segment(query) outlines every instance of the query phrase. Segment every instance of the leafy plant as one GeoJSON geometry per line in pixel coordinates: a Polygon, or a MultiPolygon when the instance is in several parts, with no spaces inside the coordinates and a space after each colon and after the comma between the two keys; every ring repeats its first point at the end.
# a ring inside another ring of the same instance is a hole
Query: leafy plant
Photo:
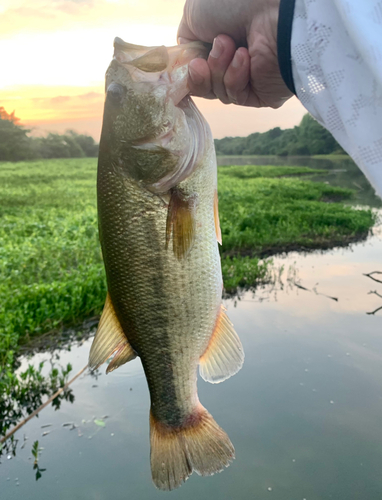
{"type": "Polygon", "coordinates": [[[40,479],[42,476],[42,472],[46,471],[46,469],[42,469],[40,468],[38,463],[39,459],[39,455],[41,448],[39,448],[39,443],[40,442],[36,441],[33,443],[32,450],[32,454],[34,458],[34,460],[33,469],[36,470],[36,481],[40,479]]]}

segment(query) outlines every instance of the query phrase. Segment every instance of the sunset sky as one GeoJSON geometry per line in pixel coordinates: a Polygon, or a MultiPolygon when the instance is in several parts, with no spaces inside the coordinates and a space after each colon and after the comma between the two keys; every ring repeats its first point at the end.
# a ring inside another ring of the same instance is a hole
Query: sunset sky
{"type": "MultiPolygon", "coordinates": [[[[23,123],[34,130],[34,134],[42,134],[48,131],[64,132],[68,128],[92,135],[98,142],[101,127],[104,93],[104,73],[112,57],[114,36],[118,36],[130,43],[146,45],[175,45],[177,26],[181,18],[184,0],[33,0],[0,0],[0,103],[9,113],[14,110],[23,123]]],[[[256,131],[265,131],[273,127],[289,128],[299,123],[305,111],[296,99],[291,100],[279,110],[245,108],[231,105],[226,106],[218,102],[198,99],[197,104],[209,122],[216,138],[239,135],[243,136],[256,131]]]]}

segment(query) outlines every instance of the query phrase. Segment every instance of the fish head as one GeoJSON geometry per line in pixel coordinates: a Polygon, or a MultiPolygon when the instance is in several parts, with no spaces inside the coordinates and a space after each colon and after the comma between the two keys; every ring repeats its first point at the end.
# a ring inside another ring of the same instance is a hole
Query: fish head
{"type": "Polygon", "coordinates": [[[106,148],[113,157],[115,164],[132,178],[140,182],[153,192],[166,192],[190,174],[203,151],[201,146],[209,132],[208,126],[189,97],[188,78],[188,64],[195,57],[208,57],[210,46],[201,42],[194,42],[173,47],[146,47],[128,44],[117,37],[114,42],[114,57],[106,73],[106,94],[103,129],[100,148],[101,152],[106,148]]]}

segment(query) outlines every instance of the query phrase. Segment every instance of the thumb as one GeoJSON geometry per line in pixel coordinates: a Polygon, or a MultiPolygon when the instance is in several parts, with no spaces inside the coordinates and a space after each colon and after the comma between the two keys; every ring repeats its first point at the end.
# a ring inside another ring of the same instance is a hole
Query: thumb
{"type": "Polygon", "coordinates": [[[179,25],[177,35],[177,43],[180,44],[188,43],[189,42],[198,40],[198,39],[195,35],[190,29],[184,17],[184,15],[179,25]]]}

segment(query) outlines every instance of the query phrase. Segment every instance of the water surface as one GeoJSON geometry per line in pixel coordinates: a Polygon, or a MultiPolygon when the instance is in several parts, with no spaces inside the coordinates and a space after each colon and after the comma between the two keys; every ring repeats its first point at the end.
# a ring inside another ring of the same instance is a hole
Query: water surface
{"type": "MultiPolygon", "coordinates": [[[[149,462],[149,396],[140,361],[135,360],[106,376],[102,366],[98,378],[85,373],[72,385],[75,403],[63,402],[59,411],[49,406],[19,432],[16,456],[1,456],[0,475],[0,498],[5,500],[28,499],[80,500],[173,498],[183,500],[237,499],[282,500],[376,500],[382,497],[382,311],[369,315],[382,305],[382,298],[368,292],[376,291],[382,295],[382,284],[375,283],[363,274],[382,269],[382,231],[377,227],[369,239],[348,248],[302,255],[295,253],[275,258],[275,266],[285,266],[280,281],[252,292],[243,293],[238,298],[224,302],[244,346],[246,357],[243,369],[235,376],[221,384],[213,385],[198,380],[200,400],[229,435],[236,448],[236,459],[228,469],[212,477],[202,478],[194,474],[180,489],[170,493],[158,492],[151,482],[149,462]],[[31,449],[35,440],[43,447],[38,465],[45,470],[36,482],[31,449]],[[104,418],[105,427],[98,426],[93,420],[104,418]]],[[[91,339],[52,354],[63,365],[73,363],[73,374],[86,365],[91,339]]],[[[50,360],[52,353],[39,353],[22,363],[50,360]]]]}

